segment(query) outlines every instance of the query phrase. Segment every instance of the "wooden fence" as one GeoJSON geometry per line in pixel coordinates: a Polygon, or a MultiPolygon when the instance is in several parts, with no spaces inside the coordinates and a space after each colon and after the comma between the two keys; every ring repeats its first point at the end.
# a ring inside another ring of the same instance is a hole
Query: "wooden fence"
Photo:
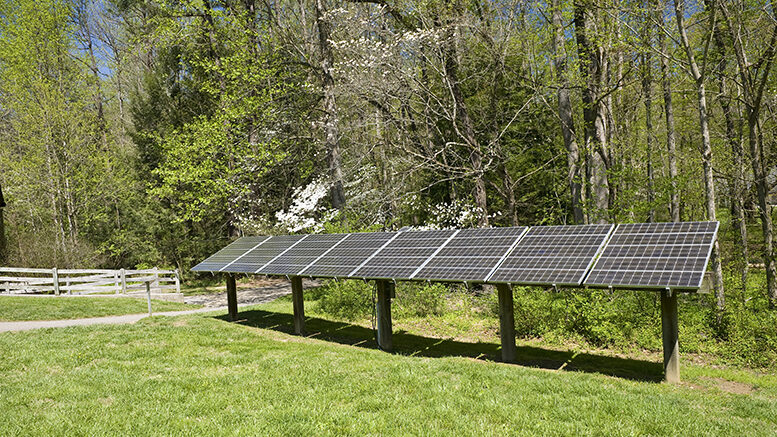
{"type": "Polygon", "coordinates": [[[0,294],[52,294],[56,295],[123,294],[128,295],[143,293],[180,293],[180,278],[177,270],[161,270],[156,268],[144,270],[103,270],[18,268],[0,267],[0,294]]]}

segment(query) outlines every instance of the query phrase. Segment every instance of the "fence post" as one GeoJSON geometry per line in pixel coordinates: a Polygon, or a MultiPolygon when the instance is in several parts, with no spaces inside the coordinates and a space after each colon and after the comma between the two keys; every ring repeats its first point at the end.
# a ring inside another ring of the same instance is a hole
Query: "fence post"
{"type": "Polygon", "coordinates": [[[121,279],[121,290],[122,294],[126,294],[127,292],[126,273],[125,269],[123,267],[120,271],[121,279]]]}
{"type": "Polygon", "coordinates": [[[180,278],[178,269],[176,269],[175,272],[175,281],[176,293],[181,293],[180,282],[180,278]]]}
{"type": "Polygon", "coordinates": [[[72,290],[70,287],[71,285],[70,278],[69,276],[66,280],[66,284],[67,292],[68,295],[72,295],[72,290]]]}
{"type": "Polygon", "coordinates": [[[149,316],[152,316],[151,292],[151,290],[150,283],[151,282],[147,281],[145,283],[147,296],[148,310],[149,316]]]}
{"type": "Polygon", "coordinates": [[[159,288],[159,278],[158,267],[154,267],[154,289],[158,291],[158,292],[162,292],[161,291],[159,288]]]}
{"type": "Polygon", "coordinates": [[[58,274],[58,270],[57,268],[53,268],[52,273],[53,284],[54,290],[55,295],[59,296],[60,295],[59,282],[58,274]]]}
{"type": "Polygon", "coordinates": [[[118,272],[114,271],[114,276],[115,290],[115,294],[119,294],[121,290],[119,280],[119,276],[118,272]]]}

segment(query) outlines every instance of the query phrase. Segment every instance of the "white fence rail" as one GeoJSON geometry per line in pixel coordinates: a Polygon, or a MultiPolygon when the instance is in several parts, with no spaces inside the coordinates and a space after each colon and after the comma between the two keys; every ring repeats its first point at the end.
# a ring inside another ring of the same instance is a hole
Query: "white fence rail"
{"type": "Polygon", "coordinates": [[[180,277],[177,270],[161,270],[156,268],[145,270],[102,270],[18,268],[0,267],[0,294],[30,294],[51,293],[55,295],[116,294],[135,294],[139,292],[144,293],[180,293],[180,277]]]}

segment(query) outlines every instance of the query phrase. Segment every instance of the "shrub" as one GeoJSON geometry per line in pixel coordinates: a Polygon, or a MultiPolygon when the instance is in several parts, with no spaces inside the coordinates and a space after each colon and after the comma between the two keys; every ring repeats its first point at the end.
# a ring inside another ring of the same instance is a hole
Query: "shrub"
{"type": "Polygon", "coordinates": [[[450,293],[448,286],[440,283],[424,284],[426,283],[399,283],[396,288],[396,309],[397,315],[411,315],[421,317],[431,315],[441,315],[445,312],[446,306],[446,295],[450,293]]]}
{"type": "Polygon", "coordinates": [[[362,319],[371,316],[373,303],[372,298],[373,289],[372,285],[361,281],[351,280],[338,282],[331,281],[324,285],[317,293],[320,297],[319,308],[326,313],[342,319],[351,320],[362,319]]]}

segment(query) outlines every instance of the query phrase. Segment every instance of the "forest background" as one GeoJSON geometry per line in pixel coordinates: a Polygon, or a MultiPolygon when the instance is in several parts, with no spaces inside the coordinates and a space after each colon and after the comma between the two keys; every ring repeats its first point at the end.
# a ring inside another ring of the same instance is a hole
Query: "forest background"
{"type": "MultiPolygon", "coordinates": [[[[777,364],[777,282],[773,236],[777,150],[777,77],[774,66],[777,43],[777,16],[771,1],[649,1],[278,0],[272,1],[0,0],[0,264],[24,267],[176,267],[193,280],[188,268],[239,235],[456,227],[706,220],[721,220],[719,241],[711,260],[714,294],[694,298],[697,334],[739,348],[730,353],[760,367],[777,364]]],[[[557,323],[593,342],[607,343],[629,335],[644,319],[625,321],[623,310],[653,317],[656,297],[612,292],[576,293],[563,295],[568,310],[571,295],[580,306],[580,318],[561,317],[557,323]],[[610,323],[612,333],[592,331],[610,323]]],[[[558,298],[532,292],[522,304],[537,316],[557,304],[558,298]]],[[[546,331],[530,330],[524,334],[542,336],[559,327],[549,326],[546,331]]]]}

